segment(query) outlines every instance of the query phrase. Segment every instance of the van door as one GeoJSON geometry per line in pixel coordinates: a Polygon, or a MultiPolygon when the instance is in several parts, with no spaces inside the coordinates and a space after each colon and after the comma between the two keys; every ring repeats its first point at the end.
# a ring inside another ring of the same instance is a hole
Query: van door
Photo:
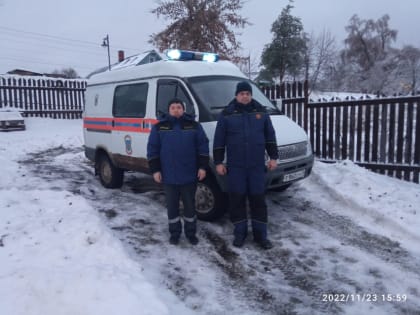
{"type": "Polygon", "coordinates": [[[158,82],[157,92],[157,96],[156,117],[158,117],[162,114],[168,112],[168,104],[171,99],[176,97],[184,102],[185,108],[186,113],[194,116],[196,112],[192,100],[182,82],[175,79],[159,79],[158,82]]]}
{"type": "Polygon", "coordinates": [[[113,158],[117,165],[121,168],[137,170],[147,169],[146,149],[145,142],[146,144],[150,132],[151,124],[148,119],[145,119],[147,99],[149,87],[149,84],[145,82],[138,82],[136,83],[122,84],[115,87],[112,110],[113,118],[112,146],[113,158]],[[140,160],[135,158],[142,158],[140,160]]]}

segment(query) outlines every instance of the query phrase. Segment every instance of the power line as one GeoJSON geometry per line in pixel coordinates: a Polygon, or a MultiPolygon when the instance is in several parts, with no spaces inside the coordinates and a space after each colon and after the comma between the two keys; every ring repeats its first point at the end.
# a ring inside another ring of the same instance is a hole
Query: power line
{"type": "MultiPolygon", "coordinates": [[[[98,56],[102,56],[101,52],[96,52],[83,50],[72,49],[56,46],[55,45],[43,44],[42,45],[38,43],[37,45],[30,44],[30,48],[39,48],[38,53],[41,48],[44,52],[46,47],[47,48],[51,48],[59,51],[74,52],[78,53],[89,54],[98,56]]],[[[13,38],[7,41],[2,41],[7,45],[2,47],[3,52],[7,51],[12,50],[23,52],[32,52],[34,51],[27,48],[28,47],[22,48],[17,46],[13,47],[8,47],[11,40],[14,43],[26,45],[29,43],[27,42],[18,40],[18,39],[13,38]]],[[[102,48],[98,47],[98,51],[102,48]]],[[[0,38],[2,34],[0,32],[0,38]]]]}
{"type": "MultiPolygon", "coordinates": [[[[89,45],[97,47],[99,45],[100,45],[99,41],[97,42],[93,42],[82,40],[68,38],[46,34],[34,32],[30,32],[11,28],[2,26],[0,26],[0,29],[6,30],[6,31],[35,36],[38,36],[47,38],[51,40],[53,40],[68,41],[73,43],[77,42],[85,45],[89,45]]],[[[121,49],[125,49],[139,51],[139,49],[137,48],[132,48],[117,46],[121,49]]]]}
{"type": "MultiPolygon", "coordinates": [[[[15,61],[32,63],[49,65],[60,66],[69,67],[69,64],[62,64],[58,63],[46,62],[28,59],[22,59],[10,57],[0,57],[2,59],[6,59],[15,61]]],[[[77,68],[82,68],[92,70],[99,68],[100,67],[94,67],[86,65],[78,65],[77,68]]]]}
{"type": "MultiPolygon", "coordinates": [[[[0,57],[0,64],[7,67],[10,63],[5,60],[11,60],[16,61],[25,66],[32,64],[49,65],[55,67],[72,67],[76,69],[83,69],[91,71],[102,67],[103,63],[99,61],[102,58],[106,58],[106,52],[100,53],[101,48],[100,41],[94,42],[63,37],[47,34],[20,30],[0,25],[0,37],[2,44],[2,49],[0,52],[8,56],[0,57]],[[78,61],[83,60],[92,63],[89,65],[83,65],[74,64],[74,60],[78,61]],[[47,56],[46,60],[41,59],[33,60],[32,56],[47,56]],[[91,55],[87,58],[81,58],[80,55],[91,55]],[[23,54],[30,55],[29,58],[22,56],[23,54]],[[65,56],[74,56],[78,54],[75,58],[65,56]],[[46,61],[50,60],[54,61],[54,59],[59,62],[46,61]],[[61,64],[59,60],[64,60],[61,64]]],[[[128,51],[138,52],[140,49],[121,47],[114,43],[110,48],[112,54],[116,56],[116,52],[121,49],[128,51]],[[118,49],[112,47],[119,47],[118,49]]]]}
{"type": "Polygon", "coordinates": [[[0,26],[0,30],[1,29],[18,33],[39,36],[57,40],[61,40],[66,41],[83,43],[84,44],[98,46],[98,43],[91,42],[82,40],[79,40],[67,38],[56,36],[49,35],[40,33],[24,31],[6,27],[0,26]]]}

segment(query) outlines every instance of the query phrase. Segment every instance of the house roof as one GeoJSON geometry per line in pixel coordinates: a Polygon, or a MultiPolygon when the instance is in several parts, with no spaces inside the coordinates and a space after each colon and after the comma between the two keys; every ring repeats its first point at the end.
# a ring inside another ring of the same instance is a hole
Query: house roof
{"type": "MultiPolygon", "coordinates": [[[[111,71],[114,70],[126,68],[157,61],[164,59],[162,57],[157,51],[153,50],[149,50],[138,54],[127,57],[122,61],[111,65],[111,71]]],[[[98,69],[88,75],[87,78],[89,78],[93,76],[94,75],[108,71],[108,67],[104,67],[99,69],[98,69]]]]}
{"type": "Polygon", "coordinates": [[[13,69],[15,70],[8,71],[7,74],[19,75],[32,76],[42,76],[45,74],[34,72],[29,70],[21,69],[13,69]]]}

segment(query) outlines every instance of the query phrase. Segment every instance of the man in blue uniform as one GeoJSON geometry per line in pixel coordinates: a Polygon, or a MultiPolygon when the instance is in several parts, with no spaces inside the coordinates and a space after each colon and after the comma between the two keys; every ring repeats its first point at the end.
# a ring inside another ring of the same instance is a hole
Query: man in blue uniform
{"type": "Polygon", "coordinates": [[[265,159],[265,151],[270,159],[267,164],[267,170],[274,170],[277,166],[278,153],[275,132],[270,117],[263,106],[252,98],[252,87],[246,80],[237,84],[235,97],[221,113],[218,120],[214,138],[213,155],[217,173],[228,176],[229,206],[231,220],[234,225],[234,237],[233,246],[242,247],[247,236],[248,230],[248,224],[246,206],[246,198],[248,198],[250,208],[254,241],[264,249],[270,249],[273,245],[267,237],[267,208],[265,200],[265,174],[266,170],[265,159]],[[225,156],[225,148],[227,152],[227,168],[223,163],[225,156]]]}
{"type": "Polygon", "coordinates": [[[195,245],[199,242],[196,233],[195,194],[198,180],[203,180],[206,175],[206,170],[208,166],[209,156],[208,140],[201,125],[193,119],[193,117],[185,113],[185,109],[181,100],[173,99],[169,102],[168,113],[159,118],[160,122],[153,126],[149,138],[147,148],[147,157],[154,180],[158,183],[163,183],[166,198],[170,237],[170,244],[178,244],[182,229],[179,207],[179,200],[182,199],[184,208],[183,214],[184,228],[184,233],[191,244],[195,245]]]}

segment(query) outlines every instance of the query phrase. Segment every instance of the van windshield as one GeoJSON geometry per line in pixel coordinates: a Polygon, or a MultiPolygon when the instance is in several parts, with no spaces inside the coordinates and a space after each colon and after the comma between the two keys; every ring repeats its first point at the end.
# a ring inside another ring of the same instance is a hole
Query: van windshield
{"type": "MultiPolygon", "coordinates": [[[[187,81],[192,91],[196,96],[200,113],[200,122],[213,121],[217,120],[218,114],[233,100],[237,83],[244,80],[244,78],[220,76],[208,76],[204,77],[190,77],[187,81]]],[[[278,110],[268,99],[252,81],[247,81],[252,85],[253,97],[257,102],[266,107],[269,112],[279,114],[278,110]]]]}

